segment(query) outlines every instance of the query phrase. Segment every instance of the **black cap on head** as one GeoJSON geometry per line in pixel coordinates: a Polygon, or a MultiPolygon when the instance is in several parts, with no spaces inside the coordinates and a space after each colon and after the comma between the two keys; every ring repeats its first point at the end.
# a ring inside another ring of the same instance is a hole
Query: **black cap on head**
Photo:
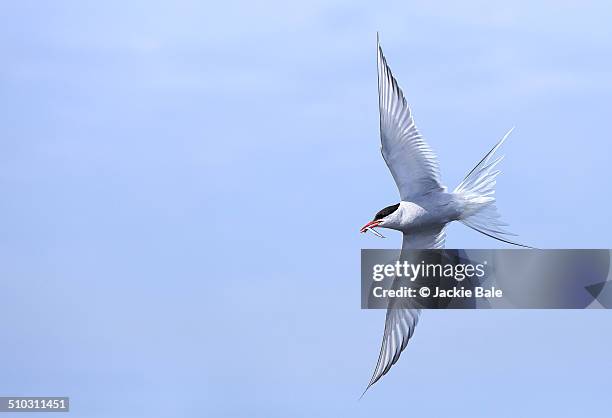
{"type": "Polygon", "coordinates": [[[385,208],[381,210],[375,215],[374,220],[378,220],[383,218],[391,214],[397,210],[400,205],[399,203],[397,204],[386,207],[385,208]]]}

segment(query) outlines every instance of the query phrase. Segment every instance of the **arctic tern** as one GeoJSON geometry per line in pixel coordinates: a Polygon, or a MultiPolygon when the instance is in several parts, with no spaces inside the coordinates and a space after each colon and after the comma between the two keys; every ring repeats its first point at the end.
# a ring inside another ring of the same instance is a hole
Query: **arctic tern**
{"type": "MultiPolygon", "coordinates": [[[[452,221],[458,221],[483,234],[506,243],[527,247],[508,239],[514,235],[503,228],[507,225],[501,221],[495,203],[495,192],[496,178],[500,172],[496,168],[503,157],[494,154],[510,134],[512,129],[489,151],[451,193],[442,185],[436,156],[417,129],[410,109],[399,86],[388,65],[377,36],[377,60],[380,133],[382,155],[399,190],[400,202],[382,209],[366,224],[360,229],[362,233],[370,231],[378,236],[383,237],[375,228],[387,228],[403,232],[402,253],[418,249],[439,249],[445,246],[445,226],[452,221]]],[[[420,311],[409,306],[396,304],[387,310],[384,333],[378,361],[366,391],[391,369],[397,361],[412,335],[419,319],[420,311]]]]}

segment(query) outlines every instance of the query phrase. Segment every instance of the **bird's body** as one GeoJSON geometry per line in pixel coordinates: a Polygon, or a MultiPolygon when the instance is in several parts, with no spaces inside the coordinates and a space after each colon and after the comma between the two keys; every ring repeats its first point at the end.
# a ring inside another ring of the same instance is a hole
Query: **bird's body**
{"type": "MultiPolygon", "coordinates": [[[[410,109],[399,86],[390,69],[378,42],[377,47],[378,82],[381,152],[399,190],[400,202],[380,210],[372,220],[362,227],[361,232],[370,231],[382,237],[374,228],[380,227],[398,230],[403,233],[402,256],[416,249],[437,249],[445,247],[445,226],[450,222],[459,221],[473,229],[498,240],[517,245],[522,245],[509,240],[510,233],[504,229],[505,224],[500,221],[494,198],[496,178],[500,172],[495,168],[503,158],[494,155],[511,131],[507,133],[480,161],[467,175],[461,183],[451,192],[441,182],[438,164],[435,154],[418,131],[410,109]]],[[[421,311],[395,301],[387,311],[383,340],[377,365],[366,390],[383,377],[396,362],[412,336],[421,311]]]]}
{"type": "Polygon", "coordinates": [[[385,222],[385,227],[398,230],[406,234],[420,231],[434,227],[438,227],[443,226],[452,221],[459,219],[462,213],[460,196],[444,191],[430,193],[422,196],[416,196],[410,201],[401,201],[398,208],[395,213],[390,216],[389,222],[385,222]]]}

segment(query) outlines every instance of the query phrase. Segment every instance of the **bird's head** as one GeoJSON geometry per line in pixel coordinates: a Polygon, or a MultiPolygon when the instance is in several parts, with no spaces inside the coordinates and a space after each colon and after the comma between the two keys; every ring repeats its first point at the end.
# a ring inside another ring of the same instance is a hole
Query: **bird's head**
{"type": "Polygon", "coordinates": [[[376,227],[381,227],[395,229],[396,226],[399,226],[399,213],[398,209],[401,205],[399,203],[384,208],[376,213],[373,220],[364,225],[360,230],[361,234],[369,231],[382,238],[384,238],[384,236],[375,230],[376,227]]]}

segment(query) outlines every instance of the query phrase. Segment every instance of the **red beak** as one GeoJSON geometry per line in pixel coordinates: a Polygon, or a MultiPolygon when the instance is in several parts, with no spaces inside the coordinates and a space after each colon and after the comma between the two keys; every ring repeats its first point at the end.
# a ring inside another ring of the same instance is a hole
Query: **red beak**
{"type": "Polygon", "coordinates": [[[364,225],[360,230],[361,233],[365,233],[369,228],[373,228],[377,226],[381,223],[381,220],[373,220],[364,225]]]}

